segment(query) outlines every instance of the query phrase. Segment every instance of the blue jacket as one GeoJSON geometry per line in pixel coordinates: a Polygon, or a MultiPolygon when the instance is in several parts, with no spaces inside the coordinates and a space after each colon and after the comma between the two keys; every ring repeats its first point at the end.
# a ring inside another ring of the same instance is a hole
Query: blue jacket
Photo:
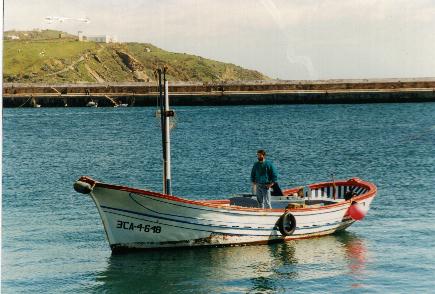
{"type": "Polygon", "coordinates": [[[254,165],[251,172],[251,182],[254,182],[260,184],[267,184],[278,181],[277,180],[277,172],[275,167],[272,162],[268,161],[269,160],[265,160],[262,162],[257,161],[254,165]]]}

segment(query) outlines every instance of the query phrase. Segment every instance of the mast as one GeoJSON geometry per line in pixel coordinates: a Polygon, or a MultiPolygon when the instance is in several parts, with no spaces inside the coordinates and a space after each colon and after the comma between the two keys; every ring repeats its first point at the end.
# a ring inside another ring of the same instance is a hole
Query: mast
{"type": "MultiPolygon", "coordinates": [[[[162,72],[161,68],[158,68],[157,70],[159,86],[159,100],[158,102],[160,110],[161,130],[163,154],[163,161],[165,162],[166,155],[165,140],[165,130],[164,126],[165,122],[163,114],[164,112],[163,96],[162,77],[162,72]]],[[[163,184],[163,193],[165,193],[165,188],[166,176],[165,169],[164,167],[162,176],[163,184]]]]}
{"type": "Polygon", "coordinates": [[[164,161],[164,165],[165,183],[164,181],[165,189],[165,194],[172,194],[171,183],[171,162],[170,139],[170,116],[174,115],[173,111],[170,111],[169,106],[169,99],[168,82],[166,79],[166,68],[164,68],[163,74],[165,99],[164,100],[164,117],[165,121],[164,126],[164,130],[165,134],[164,139],[165,156],[164,161]]]}
{"type": "Polygon", "coordinates": [[[163,165],[163,194],[172,194],[171,181],[171,163],[170,140],[170,117],[174,115],[174,111],[169,109],[169,99],[168,82],[166,79],[166,67],[157,70],[159,78],[159,101],[161,122],[162,140],[163,165]],[[163,75],[163,86],[162,83],[162,73],[163,75]]]}

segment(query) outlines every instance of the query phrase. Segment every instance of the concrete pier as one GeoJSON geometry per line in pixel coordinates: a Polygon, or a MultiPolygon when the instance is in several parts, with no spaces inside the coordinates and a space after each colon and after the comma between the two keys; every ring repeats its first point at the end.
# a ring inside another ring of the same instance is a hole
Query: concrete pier
{"type": "MultiPolygon", "coordinates": [[[[191,83],[172,83],[169,88],[172,105],[238,105],[261,104],[316,104],[347,103],[386,103],[409,102],[435,102],[435,78],[421,79],[357,80],[298,81],[266,81],[246,83],[227,83],[213,84],[191,83]]],[[[33,107],[37,105],[44,107],[83,107],[90,101],[94,101],[101,107],[112,107],[118,104],[127,104],[131,106],[155,106],[158,93],[157,85],[149,83],[109,84],[67,84],[61,85],[9,84],[5,83],[3,89],[3,107],[33,107]]]]}

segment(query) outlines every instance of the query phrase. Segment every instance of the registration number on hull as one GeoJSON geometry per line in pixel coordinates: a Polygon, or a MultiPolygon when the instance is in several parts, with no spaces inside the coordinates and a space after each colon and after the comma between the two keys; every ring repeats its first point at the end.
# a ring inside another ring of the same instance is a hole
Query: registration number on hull
{"type": "Polygon", "coordinates": [[[119,220],[118,219],[116,228],[119,229],[129,230],[134,231],[149,232],[158,234],[161,233],[161,227],[159,226],[143,225],[142,223],[136,224],[135,223],[126,221],[119,220]]]}

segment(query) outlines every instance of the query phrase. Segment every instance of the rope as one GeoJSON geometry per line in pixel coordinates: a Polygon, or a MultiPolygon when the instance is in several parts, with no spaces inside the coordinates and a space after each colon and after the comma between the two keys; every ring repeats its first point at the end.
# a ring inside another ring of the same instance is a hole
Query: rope
{"type": "Polygon", "coordinates": [[[116,104],[116,101],[107,95],[104,95],[104,97],[105,97],[114,104],[115,107],[119,106],[117,102],[116,104]]]}
{"type": "Polygon", "coordinates": [[[23,104],[18,107],[19,108],[20,108],[26,104],[29,100],[33,98],[33,96],[30,96],[23,104]]]}

